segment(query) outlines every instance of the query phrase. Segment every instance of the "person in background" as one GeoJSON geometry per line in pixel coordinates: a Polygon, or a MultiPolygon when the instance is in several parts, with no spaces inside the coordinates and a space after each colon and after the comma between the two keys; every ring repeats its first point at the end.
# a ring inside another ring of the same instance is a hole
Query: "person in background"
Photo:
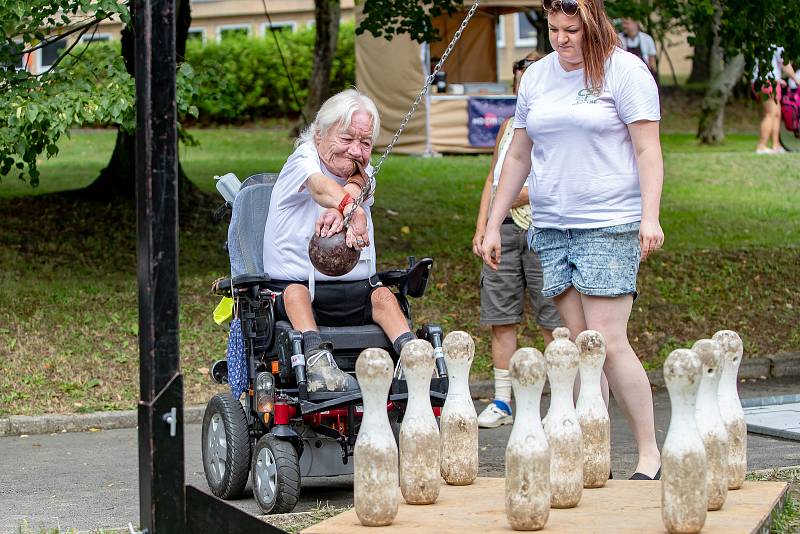
{"type": "Polygon", "coordinates": [[[786,74],[790,80],[797,84],[798,77],[792,66],[783,62],[783,47],[776,47],[771,64],[771,71],[766,74],[767,83],[758,82],[759,75],[758,66],[755,65],[751,87],[753,96],[763,104],[763,114],[760,126],[760,136],[756,150],[756,154],[773,154],[787,152],[780,144],[781,110],[782,86],[786,84],[782,79],[782,74],[786,74]],[[772,148],[767,147],[771,140],[772,148]]]}
{"type": "Polygon", "coordinates": [[[637,444],[638,458],[634,481],[660,478],[660,455],[656,441],[652,393],[646,372],[627,338],[627,327],[637,289],[636,281],[640,262],[662,246],[665,237],[659,222],[663,174],[663,164],[659,134],[660,109],[657,85],[643,62],[618,47],[619,39],[604,9],[603,0],[544,0],[551,46],[556,50],[527,69],[520,82],[513,125],[515,129],[504,162],[481,248],[483,260],[495,270],[506,260],[502,252],[501,227],[507,213],[526,181],[529,188],[533,227],[531,245],[542,263],[543,295],[554,299],[561,318],[574,336],[588,328],[602,333],[606,343],[604,374],[617,402],[628,420],[637,444]]]}
{"type": "MultiPolygon", "coordinates": [[[[531,219],[531,213],[527,187],[523,187],[501,225],[502,252],[505,261],[497,272],[484,264],[480,277],[480,289],[481,301],[480,316],[481,324],[491,326],[491,350],[494,370],[494,399],[477,418],[481,428],[495,428],[513,421],[511,408],[512,386],[508,368],[510,360],[517,347],[517,327],[522,321],[526,287],[530,296],[536,320],[540,327],[546,345],[553,339],[552,330],[561,325],[560,318],[552,299],[543,297],[541,264],[537,256],[529,247],[527,237],[531,219]]],[[[473,252],[479,257],[489,211],[505,157],[513,132],[512,116],[501,125],[498,133],[491,166],[483,188],[473,241],[473,252]]],[[[513,90],[516,95],[519,81],[527,67],[543,56],[537,52],[533,52],[513,64],[513,90]]]]}
{"type": "Polygon", "coordinates": [[[640,26],[638,22],[630,18],[623,18],[622,23],[623,30],[619,35],[620,42],[623,49],[635,55],[644,61],[657,81],[657,51],[655,43],[652,37],[648,34],[640,30],[640,26]]]}

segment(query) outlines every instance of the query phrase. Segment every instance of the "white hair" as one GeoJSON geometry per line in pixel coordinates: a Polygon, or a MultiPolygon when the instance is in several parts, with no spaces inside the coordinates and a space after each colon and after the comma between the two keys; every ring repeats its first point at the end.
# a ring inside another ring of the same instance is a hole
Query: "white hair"
{"type": "Polygon", "coordinates": [[[347,129],[350,125],[353,114],[357,111],[366,111],[372,118],[372,143],[376,143],[380,130],[380,120],[377,108],[371,98],[355,89],[348,89],[334,95],[324,102],[316,115],[314,120],[300,135],[296,141],[295,146],[314,141],[315,135],[325,135],[330,128],[340,124],[340,129],[347,129]]]}

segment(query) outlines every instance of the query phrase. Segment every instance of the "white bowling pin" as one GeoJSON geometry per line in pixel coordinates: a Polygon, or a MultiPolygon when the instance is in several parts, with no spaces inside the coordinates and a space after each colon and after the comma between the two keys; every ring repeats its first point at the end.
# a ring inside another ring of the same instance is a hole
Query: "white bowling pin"
{"type": "Polygon", "coordinates": [[[721,416],[727,432],[729,440],[728,469],[728,488],[732,490],[739,489],[743,484],[746,472],[747,460],[747,426],[737,389],[738,373],[743,353],[743,344],[741,338],[735,331],[723,330],[714,334],[713,339],[718,342],[721,348],[724,361],[723,368],[719,389],[719,404],[721,416]]]}
{"type": "Polygon", "coordinates": [[[692,348],[699,356],[702,367],[702,376],[696,406],[696,422],[706,449],[707,465],[708,500],[708,510],[713,511],[721,509],[727,496],[728,486],[727,474],[728,452],[728,436],[720,414],[718,394],[723,362],[721,349],[717,342],[709,339],[701,339],[694,344],[692,348]]]}
{"type": "Polygon", "coordinates": [[[361,352],[356,363],[356,374],[363,398],[363,417],[354,449],[354,505],[357,517],[364,526],[384,526],[392,523],[398,511],[398,455],[397,446],[389,423],[386,405],[393,372],[393,364],[389,355],[384,349],[370,348],[361,352]]]}
{"type": "Polygon", "coordinates": [[[430,383],[434,368],[434,351],[430,343],[424,340],[414,340],[407,343],[402,349],[401,362],[408,388],[408,401],[399,436],[400,462],[400,486],[403,497],[408,504],[431,504],[436,501],[441,483],[439,453],[439,431],[430,401],[430,383]]]}
{"type": "Polygon", "coordinates": [[[698,355],[689,349],[677,349],[672,352],[664,363],[663,371],[671,402],[671,417],[667,434],[661,453],[662,470],[661,479],[662,505],[662,520],[669,533],[698,533],[704,525],[707,513],[707,482],[706,477],[707,465],[705,447],[696,422],[696,401],[701,379],[702,366],[698,355]]]}
{"type": "Polygon", "coordinates": [[[521,348],[515,352],[511,359],[509,368],[516,405],[516,414],[505,454],[505,503],[506,515],[512,528],[516,530],[541,530],[549,518],[551,492],[550,483],[550,451],[540,417],[540,403],[542,391],[546,377],[546,365],[543,355],[535,348],[521,348]]]}
{"type": "Polygon", "coordinates": [[[580,353],[580,391],[576,407],[577,416],[581,429],[583,441],[583,488],[599,488],[605,484],[610,473],[610,420],[601,389],[601,376],[606,355],[604,339],[600,333],[592,330],[588,330],[579,334],[575,341],[580,353]]]}
{"type": "Polygon", "coordinates": [[[551,453],[550,475],[551,487],[551,507],[556,508],[569,508],[577,506],[582,494],[583,484],[583,463],[582,436],[573,401],[573,391],[579,363],[579,353],[576,345],[569,340],[569,332],[567,328],[560,327],[553,330],[554,340],[546,348],[544,356],[547,364],[547,375],[550,382],[551,400],[544,427],[551,453]]]}
{"type": "Polygon", "coordinates": [[[440,433],[441,475],[449,485],[469,485],[476,479],[478,470],[478,430],[477,415],[469,391],[469,373],[475,349],[473,340],[467,332],[455,331],[448,334],[443,341],[443,347],[449,380],[447,397],[440,416],[440,433]]]}

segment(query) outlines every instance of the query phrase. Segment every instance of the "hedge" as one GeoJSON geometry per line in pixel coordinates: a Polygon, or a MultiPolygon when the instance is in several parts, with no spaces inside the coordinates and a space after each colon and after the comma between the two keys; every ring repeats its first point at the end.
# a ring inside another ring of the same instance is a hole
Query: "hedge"
{"type": "MultiPolygon", "coordinates": [[[[298,114],[300,109],[293,98],[288,78],[272,35],[261,37],[230,37],[221,42],[202,43],[192,40],[187,43],[186,60],[194,69],[196,92],[195,104],[199,110],[199,121],[206,123],[232,123],[266,117],[281,117],[298,114]]],[[[314,28],[293,32],[282,32],[278,34],[281,49],[293,82],[298,101],[301,107],[307,97],[313,62],[314,28]]],[[[346,23],[341,25],[337,50],[333,63],[330,92],[334,93],[355,84],[354,24],[346,23]]]]}

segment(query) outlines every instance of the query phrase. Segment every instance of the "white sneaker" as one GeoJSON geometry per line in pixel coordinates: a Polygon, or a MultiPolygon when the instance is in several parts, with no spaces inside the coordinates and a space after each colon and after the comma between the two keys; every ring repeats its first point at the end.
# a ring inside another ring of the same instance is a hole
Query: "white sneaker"
{"type": "Polygon", "coordinates": [[[786,153],[788,151],[782,146],[777,146],[772,149],[773,153],[776,154],[786,153]]]}
{"type": "Polygon", "coordinates": [[[497,401],[493,401],[484,409],[478,417],[478,426],[481,428],[496,428],[503,425],[512,423],[513,419],[512,415],[504,409],[497,405],[497,401]]]}
{"type": "Polygon", "coordinates": [[[758,154],[764,155],[765,154],[772,154],[776,153],[772,150],[774,149],[766,148],[761,148],[763,149],[758,149],[755,151],[757,155],[758,154]]]}

